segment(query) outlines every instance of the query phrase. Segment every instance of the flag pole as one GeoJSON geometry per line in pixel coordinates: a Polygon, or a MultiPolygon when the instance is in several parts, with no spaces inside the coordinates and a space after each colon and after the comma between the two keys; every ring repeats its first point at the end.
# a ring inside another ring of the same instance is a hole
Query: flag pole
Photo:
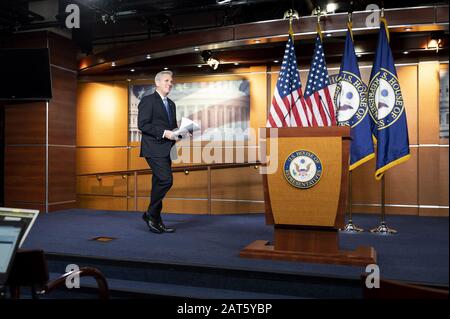
{"type": "MultiPolygon", "coordinates": [[[[321,18],[322,14],[321,11],[320,6],[317,6],[317,10],[316,8],[317,14],[317,23],[316,30],[319,36],[321,41],[323,40],[322,31],[320,23],[321,23],[321,18]]],[[[319,100],[321,104],[322,108],[327,114],[331,122],[331,117],[332,119],[330,112],[326,106],[325,106],[321,95],[319,95],[319,100]]]]}
{"type": "MultiPolygon", "coordinates": [[[[370,230],[370,232],[374,233],[385,234],[396,234],[397,232],[396,230],[388,227],[385,219],[386,215],[385,194],[385,176],[384,173],[381,179],[381,221],[379,226],[375,228],[370,230]]],[[[384,7],[383,5],[381,9],[380,16],[382,18],[384,18],[384,7]]]]}
{"type": "MultiPolygon", "coordinates": [[[[294,34],[292,24],[293,19],[299,19],[299,16],[297,11],[293,9],[288,9],[284,14],[283,19],[286,20],[286,19],[289,20],[289,37],[292,37],[292,41],[294,42],[294,34]]],[[[291,106],[288,113],[286,114],[284,118],[289,115],[289,127],[293,126],[292,125],[291,117],[292,107],[292,106],[291,106]]]]}
{"type": "MultiPolygon", "coordinates": [[[[348,193],[349,191],[348,200],[348,220],[342,231],[349,232],[362,232],[365,230],[363,229],[358,227],[353,223],[352,218],[352,170],[350,170],[349,173],[349,186],[348,193]]],[[[351,9],[348,13],[348,25],[350,32],[353,32],[352,31],[352,11],[351,9]]],[[[352,33],[351,34],[353,40],[353,36],[352,33]]],[[[336,117],[337,119],[337,115],[336,113],[336,117]]]]}
{"type": "Polygon", "coordinates": [[[289,9],[284,13],[283,18],[285,20],[289,20],[289,35],[293,37],[294,35],[293,31],[292,24],[293,19],[299,19],[299,15],[297,11],[293,9],[289,9]]]}
{"type": "MultiPolygon", "coordinates": [[[[364,232],[364,229],[358,227],[354,224],[353,223],[353,194],[352,171],[350,171],[348,175],[348,219],[347,223],[342,230],[342,231],[350,233],[364,232]]],[[[352,24],[352,16],[353,8],[348,12],[348,19],[347,24],[353,41],[352,24]]],[[[336,110],[336,118],[338,118],[337,109],[336,110]]],[[[352,5],[353,6],[353,2],[352,5]]]]}
{"type": "Polygon", "coordinates": [[[321,16],[321,11],[320,6],[317,6],[317,10],[316,8],[317,14],[317,27],[316,25],[317,32],[319,35],[322,41],[322,32],[320,24],[321,16]]]}
{"type": "Polygon", "coordinates": [[[379,226],[375,228],[370,230],[370,232],[374,233],[385,234],[396,234],[397,232],[396,230],[391,228],[387,226],[385,216],[386,216],[385,212],[386,208],[385,203],[385,176],[383,175],[381,179],[381,222],[379,226]]]}
{"type": "Polygon", "coordinates": [[[352,171],[350,171],[349,174],[349,183],[348,208],[348,221],[345,225],[342,231],[347,232],[362,232],[365,230],[363,229],[358,227],[353,223],[352,218],[352,171]]]}

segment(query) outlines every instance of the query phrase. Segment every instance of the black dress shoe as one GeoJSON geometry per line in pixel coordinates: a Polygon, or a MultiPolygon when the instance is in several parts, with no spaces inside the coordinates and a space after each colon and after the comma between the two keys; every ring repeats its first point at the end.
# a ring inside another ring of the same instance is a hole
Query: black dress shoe
{"type": "Polygon", "coordinates": [[[163,232],[170,233],[174,233],[175,231],[175,229],[174,228],[166,227],[161,221],[159,224],[159,228],[163,230],[163,232]]]}
{"type": "Polygon", "coordinates": [[[143,219],[146,223],[148,227],[151,232],[160,234],[164,232],[165,231],[161,228],[159,223],[155,221],[149,216],[145,213],[142,216],[143,219]]]}

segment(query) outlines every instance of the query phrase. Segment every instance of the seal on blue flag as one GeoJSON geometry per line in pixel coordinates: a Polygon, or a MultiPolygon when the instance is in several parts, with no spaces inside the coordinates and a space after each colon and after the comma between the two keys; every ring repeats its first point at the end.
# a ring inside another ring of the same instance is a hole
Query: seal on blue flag
{"type": "Polygon", "coordinates": [[[368,102],[372,119],[376,114],[378,119],[374,119],[378,124],[378,130],[383,129],[388,127],[395,123],[400,117],[404,110],[404,103],[401,92],[399,83],[397,77],[390,72],[382,68],[379,73],[375,76],[373,80],[369,85],[368,102]]]}
{"type": "Polygon", "coordinates": [[[335,97],[335,105],[340,105],[337,120],[340,126],[349,126],[353,128],[357,126],[364,118],[367,113],[366,92],[366,86],[358,76],[347,71],[343,71],[340,80],[340,85],[336,86],[335,97]]]}

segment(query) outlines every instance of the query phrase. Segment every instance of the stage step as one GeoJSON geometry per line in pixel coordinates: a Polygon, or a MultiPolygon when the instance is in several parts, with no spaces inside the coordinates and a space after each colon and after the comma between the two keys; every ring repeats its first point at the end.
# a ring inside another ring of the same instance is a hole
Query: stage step
{"type": "MultiPolygon", "coordinates": [[[[185,299],[185,298],[200,299],[299,299],[295,296],[261,293],[244,291],[223,289],[219,289],[204,287],[187,286],[161,283],[123,280],[109,278],[108,282],[111,298],[152,298],[167,297],[185,299]]],[[[97,292],[97,285],[94,279],[90,278],[81,278],[80,291],[83,299],[89,293],[95,299],[97,292]]],[[[70,293],[74,292],[76,298],[77,290],[75,289],[66,291],[66,295],[70,298],[70,293]]],[[[58,275],[56,274],[51,274],[52,277],[58,275]]]]}
{"type": "MultiPolygon", "coordinates": [[[[55,274],[64,274],[67,264],[76,264],[80,267],[86,266],[98,268],[105,276],[112,291],[112,296],[121,297],[131,296],[152,297],[165,296],[185,298],[256,299],[319,298],[361,298],[361,291],[359,279],[353,279],[324,276],[254,271],[249,269],[231,269],[206,266],[162,263],[93,258],[79,256],[55,254],[46,254],[50,271],[55,274]]],[[[82,286],[92,289],[97,284],[92,279],[82,286]]]]}

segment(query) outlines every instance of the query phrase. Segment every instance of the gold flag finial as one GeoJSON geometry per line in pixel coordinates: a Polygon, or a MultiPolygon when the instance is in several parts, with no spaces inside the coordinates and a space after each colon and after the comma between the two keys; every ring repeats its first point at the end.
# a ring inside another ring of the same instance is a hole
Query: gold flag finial
{"type": "Polygon", "coordinates": [[[320,24],[320,22],[322,14],[320,6],[317,6],[316,10],[315,8],[315,13],[317,16],[317,29],[316,27],[317,33],[319,34],[321,41],[322,39],[322,30],[320,24]]]}
{"type": "Polygon", "coordinates": [[[293,31],[292,24],[293,19],[299,19],[299,16],[297,11],[293,9],[289,9],[284,13],[283,18],[285,20],[289,19],[289,34],[292,35],[293,35],[293,31]]]}
{"type": "Polygon", "coordinates": [[[352,23],[352,11],[349,11],[348,14],[348,20],[347,25],[348,29],[350,32],[350,34],[353,41],[352,23]]]}

